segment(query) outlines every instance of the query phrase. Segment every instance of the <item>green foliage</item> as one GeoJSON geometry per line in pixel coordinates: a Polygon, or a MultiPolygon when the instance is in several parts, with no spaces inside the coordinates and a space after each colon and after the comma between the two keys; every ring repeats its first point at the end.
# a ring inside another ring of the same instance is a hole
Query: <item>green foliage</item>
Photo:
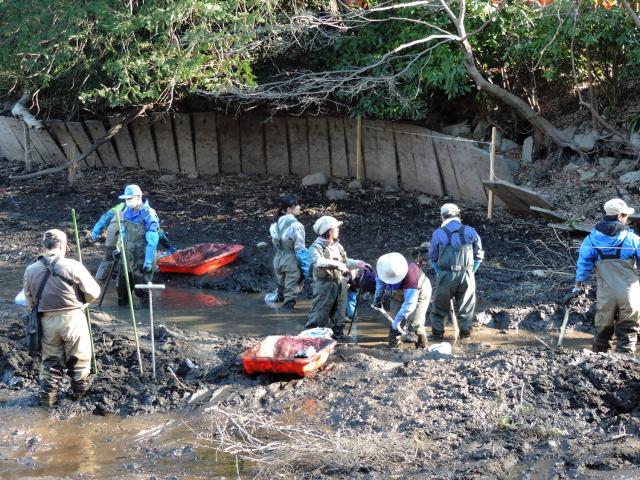
{"type": "Polygon", "coordinates": [[[282,0],[160,0],[134,1],[132,12],[128,0],[88,0],[79,2],[71,0],[0,0],[0,89],[19,93],[23,91],[40,92],[40,97],[47,97],[62,110],[70,110],[78,101],[93,108],[101,105],[112,107],[147,103],[166,104],[197,89],[220,91],[231,85],[250,87],[256,83],[252,65],[263,52],[260,48],[252,46],[262,33],[261,27],[272,25],[274,12],[281,2],[288,9],[293,2],[282,0]]]}

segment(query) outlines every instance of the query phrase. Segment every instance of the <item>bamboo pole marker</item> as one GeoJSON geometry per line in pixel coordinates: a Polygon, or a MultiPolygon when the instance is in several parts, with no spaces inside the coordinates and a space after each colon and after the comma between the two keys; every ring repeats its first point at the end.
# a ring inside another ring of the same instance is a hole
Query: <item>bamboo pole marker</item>
{"type": "MultiPolygon", "coordinates": [[[[89,332],[91,349],[93,371],[97,374],[97,364],[95,354],[94,344],[90,316],[89,305],[84,310],[89,332]]],[[[75,209],[72,208],[71,212],[74,229],[74,233],[77,249],[78,256],[78,260],[82,265],[82,260],[81,253],[77,222],[75,209]]]]}
{"type": "Polygon", "coordinates": [[[131,286],[129,276],[128,264],[126,256],[126,252],[124,246],[124,236],[120,219],[120,215],[116,215],[118,225],[118,229],[120,233],[118,240],[119,252],[120,250],[122,261],[122,266],[125,270],[125,275],[124,275],[127,288],[128,299],[134,334],[138,359],[140,374],[143,375],[143,369],[138,335],[132,297],[131,286]]]}
{"type": "Polygon", "coordinates": [[[361,116],[357,116],[357,121],[356,156],[356,179],[360,181],[360,168],[362,161],[362,120],[361,116]]]}
{"type": "MultiPolygon", "coordinates": [[[[489,177],[490,181],[495,180],[494,167],[495,169],[495,157],[496,143],[497,131],[496,127],[492,127],[491,143],[490,152],[490,168],[489,177]]],[[[492,218],[493,208],[493,191],[489,189],[488,194],[488,203],[487,218],[490,219],[492,218]]]]}
{"type": "Polygon", "coordinates": [[[29,127],[26,123],[23,122],[24,139],[25,161],[25,169],[28,173],[32,171],[32,146],[29,127]]]}

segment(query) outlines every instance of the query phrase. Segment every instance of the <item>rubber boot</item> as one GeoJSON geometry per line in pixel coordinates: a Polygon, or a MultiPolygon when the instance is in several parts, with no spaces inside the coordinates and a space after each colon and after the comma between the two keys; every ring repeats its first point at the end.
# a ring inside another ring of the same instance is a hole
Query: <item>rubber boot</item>
{"type": "Polygon", "coordinates": [[[57,399],[57,390],[55,391],[47,390],[46,392],[43,388],[40,393],[39,398],[40,406],[44,408],[51,408],[56,405],[57,399]]]}
{"type": "Polygon", "coordinates": [[[79,400],[84,397],[90,388],[93,382],[94,377],[92,375],[88,375],[88,376],[80,380],[72,380],[71,383],[72,395],[72,399],[75,401],[79,400]]]}
{"type": "Polygon", "coordinates": [[[344,326],[333,326],[335,327],[331,327],[333,332],[332,338],[337,341],[341,343],[349,343],[351,339],[349,336],[345,336],[344,331],[344,326]]]}
{"type": "Polygon", "coordinates": [[[467,339],[471,338],[471,331],[469,330],[460,330],[459,334],[459,338],[462,339],[467,339]]]}
{"type": "Polygon", "coordinates": [[[401,342],[401,337],[399,331],[392,328],[389,329],[388,342],[388,346],[392,348],[397,348],[400,346],[401,342]]]}
{"type": "Polygon", "coordinates": [[[428,344],[428,341],[426,333],[421,333],[423,334],[418,334],[418,338],[416,342],[416,348],[419,349],[423,349],[427,348],[428,344]]]}
{"type": "Polygon", "coordinates": [[[280,308],[284,310],[294,310],[294,309],[296,302],[295,300],[292,300],[285,302],[280,308]]]}

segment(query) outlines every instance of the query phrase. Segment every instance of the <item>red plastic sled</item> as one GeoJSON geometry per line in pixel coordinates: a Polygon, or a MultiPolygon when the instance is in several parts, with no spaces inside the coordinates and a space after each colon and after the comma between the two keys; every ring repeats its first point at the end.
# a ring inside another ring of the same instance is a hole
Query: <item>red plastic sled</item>
{"type": "Polygon", "coordinates": [[[247,374],[252,375],[258,373],[279,373],[290,374],[304,377],[314,372],[326,363],[329,355],[334,348],[337,342],[331,339],[287,336],[268,336],[259,344],[245,351],[242,355],[243,366],[247,374]],[[317,350],[316,354],[308,358],[293,358],[298,353],[311,345],[317,350]]]}
{"type": "Polygon", "coordinates": [[[196,275],[202,275],[213,271],[236,260],[239,253],[243,250],[243,246],[238,244],[212,243],[202,243],[194,246],[176,251],[174,254],[158,259],[158,267],[161,272],[165,272],[184,273],[196,275]]]}

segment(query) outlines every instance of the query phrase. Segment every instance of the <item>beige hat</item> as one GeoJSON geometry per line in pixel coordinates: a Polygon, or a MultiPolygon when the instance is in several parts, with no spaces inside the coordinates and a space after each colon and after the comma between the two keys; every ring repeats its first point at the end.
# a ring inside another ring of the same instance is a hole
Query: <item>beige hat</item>
{"type": "Polygon", "coordinates": [[[605,215],[616,215],[621,214],[630,215],[634,213],[635,209],[627,206],[626,202],[619,198],[615,198],[606,202],[604,205],[605,215]]]}
{"type": "Polygon", "coordinates": [[[46,240],[48,244],[53,241],[54,242],[67,244],[67,238],[66,234],[62,231],[58,229],[50,229],[44,233],[42,242],[44,246],[46,240]]]}
{"type": "Polygon", "coordinates": [[[387,284],[392,285],[397,283],[404,279],[408,271],[408,263],[404,256],[397,252],[393,252],[381,256],[378,260],[376,266],[377,275],[381,280],[387,284]]]}
{"type": "Polygon", "coordinates": [[[443,215],[452,215],[459,214],[460,210],[458,206],[452,203],[448,203],[443,205],[440,209],[440,214],[443,215]]]}
{"type": "Polygon", "coordinates": [[[324,235],[329,229],[334,228],[341,226],[344,223],[340,221],[331,216],[321,216],[314,224],[313,229],[317,235],[324,235]]]}

